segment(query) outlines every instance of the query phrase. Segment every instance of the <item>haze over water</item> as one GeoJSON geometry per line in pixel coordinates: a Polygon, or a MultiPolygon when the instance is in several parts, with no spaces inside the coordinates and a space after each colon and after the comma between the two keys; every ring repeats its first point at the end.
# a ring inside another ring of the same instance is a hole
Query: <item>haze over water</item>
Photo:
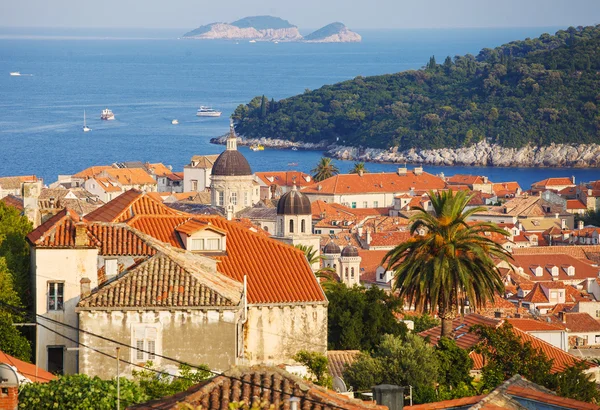
{"type": "MultiPolygon", "coordinates": [[[[58,174],[72,174],[92,165],[135,160],[165,163],[180,171],[193,155],[220,153],[224,147],[208,143],[210,139],[228,131],[229,116],[238,104],[245,103],[255,96],[264,94],[269,98],[281,99],[311,89],[356,77],[389,73],[419,68],[434,54],[440,62],[448,55],[477,54],[482,47],[493,47],[514,40],[537,36],[545,32],[553,33],[561,27],[539,28],[360,31],[364,41],[359,44],[336,44],[264,43],[176,40],[184,31],[146,30],[125,30],[117,32],[97,29],[0,29],[0,175],[36,174],[49,183],[55,181],[58,174]],[[199,105],[209,105],[224,112],[221,118],[204,120],[194,116],[199,105]],[[99,119],[101,110],[106,107],[114,110],[116,121],[104,122],[99,119]],[[92,132],[81,132],[84,109],[92,132]],[[10,77],[10,71],[19,71],[33,76],[10,77]],[[171,125],[171,119],[179,119],[179,126],[171,125]]],[[[577,181],[599,179],[599,170],[561,169],[527,169],[448,167],[425,166],[425,171],[444,174],[471,173],[488,175],[492,181],[517,180],[524,187],[549,176],[576,176],[577,181]]],[[[298,163],[294,168],[307,172],[314,167],[322,152],[275,150],[253,152],[241,147],[254,171],[290,169],[289,163],[298,163]]],[[[390,164],[366,164],[370,172],[393,171],[397,166],[390,164]]],[[[339,168],[345,172],[352,166],[351,162],[337,161],[339,168]]]]}

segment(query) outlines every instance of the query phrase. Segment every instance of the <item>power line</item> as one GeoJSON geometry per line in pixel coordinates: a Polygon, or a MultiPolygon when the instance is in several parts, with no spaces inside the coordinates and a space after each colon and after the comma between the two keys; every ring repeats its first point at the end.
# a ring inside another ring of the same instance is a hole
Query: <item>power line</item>
{"type": "MultiPolygon", "coordinates": [[[[173,362],[200,370],[207,371],[215,376],[221,376],[250,386],[268,390],[285,395],[290,395],[290,393],[268,386],[266,386],[249,381],[245,381],[239,378],[221,373],[213,370],[191,364],[166,356],[162,355],[132,346],[79,328],[41,315],[36,313],[33,313],[36,316],[54,323],[98,338],[102,340],[117,344],[127,348],[153,355],[173,362]]],[[[0,305],[5,306],[15,311],[31,314],[31,313],[17,307],[0,302],[0,305]]],[[[305,396],[302,399],[322,406],[323,403],[305,396]]],[[[93,348],[84,345],[79,342],[65,336],[61,335],[72,342],[94,350],[93,348]]],[[[343,407],[327,403],[327,407],[345,410],[343,407]]],[[[148,368],[123,360],[126,363],[148,370],[148,368]]],[[[39,323],[39,325],[55,333],[59,333],[39,323]]],[[[117,358],[105,352],[99,352],[115,359],[117,358]]]]}

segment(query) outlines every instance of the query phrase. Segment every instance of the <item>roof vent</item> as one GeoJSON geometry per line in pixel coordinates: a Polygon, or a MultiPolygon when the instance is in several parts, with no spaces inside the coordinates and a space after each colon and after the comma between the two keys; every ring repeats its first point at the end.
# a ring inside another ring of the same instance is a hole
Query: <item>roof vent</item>
{"type": "Polygon", "coordinates": [[[423,173],[423,167],[415,167],[413,170],[414,174],[417,175],[422,175],[423,173]]]}
{"type": "Polygon", "coordinates": [[[399,176],[403,176],[407,174],[407,169],[406,167],[402,167],[397,169],[397,173],[399,176]]]}

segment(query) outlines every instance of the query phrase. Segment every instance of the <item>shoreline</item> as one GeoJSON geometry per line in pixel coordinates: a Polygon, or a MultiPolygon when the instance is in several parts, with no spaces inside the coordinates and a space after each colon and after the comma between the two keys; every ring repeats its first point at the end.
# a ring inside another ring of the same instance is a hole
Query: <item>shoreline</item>
{"type": "MultiPolygon", "coordinates": [[[[577,145],[559,144],[552,144],[548,146],[538,147],[529,145],[521,148],[508,148],[482,141],[470,147],[454,149],[449,148],[420,150],[414,149],[399,151],[397,147],[388,149],[368,148],[361,148],[329,144],[325,141],[314,143],[293,142],[288,140],[265,138],[250,138],[238,137],[238,145],[243,146],[260,145],[273,149],[323,150],[325,156],[340,160],[390,164],[411,164],[418,165],[451,166],[491,167],[506,168],[565,168],[588,169],[600,168],[600,144],[581,144],[577,145]]],[[[227,134],[210,140],[214,144],[224,145],[227,134]]]]}

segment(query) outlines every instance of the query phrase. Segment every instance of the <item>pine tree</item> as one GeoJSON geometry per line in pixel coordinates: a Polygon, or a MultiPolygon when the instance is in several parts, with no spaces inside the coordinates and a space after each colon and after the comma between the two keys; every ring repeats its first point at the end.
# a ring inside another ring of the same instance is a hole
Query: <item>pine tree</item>
{"type": "Polygon", "coordinates": [[[263,94],[261,102],[261,115],[260,113],[261,118],[262,118],[266,117],[267,111],[267,101],[265,96],[263,94]]]}

